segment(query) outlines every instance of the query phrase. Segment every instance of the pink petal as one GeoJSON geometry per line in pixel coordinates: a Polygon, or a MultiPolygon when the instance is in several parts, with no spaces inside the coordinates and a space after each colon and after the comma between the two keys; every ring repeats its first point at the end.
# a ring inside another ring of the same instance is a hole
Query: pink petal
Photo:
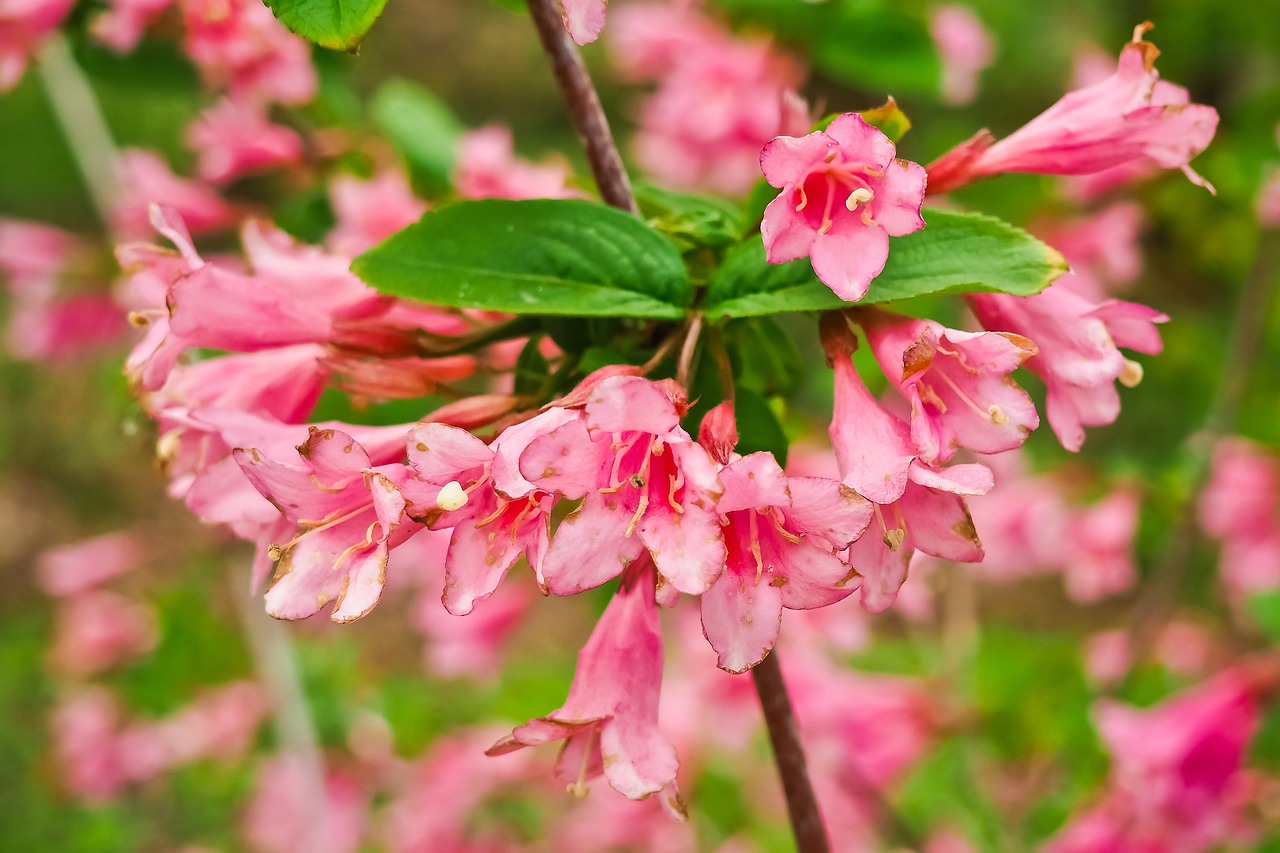
{"type": "Polygon", "coordinates": [[[599,586],[617,576],[639,556],[645,547],[638,535],[625,535],[632,521],[632,513],[623,506],[616,496],[593,491],[583,500],[582,504],[561,522],[543,559],[542,572],[548,590],[558,595],[570,595],[599,586]]]}
{"type": "Polygon", "coordinates": [[[877,225],[867,225],[842,217],[833,229],[815,239],[810,253],[814,271],[820,280],[842,299],[853,302],[863,299],[871,282],[883,269],[888,256],[889,246],[887,231],[877,225]]]}
{"type": "Polygon", "coordinates": [[[872,169],[882,169],[891,163],[896,155],[896,149],[893,143],[877,128],[869,124],[857,113],[843,113],[835,118],[827,128],[826,134],[833,139],[843,148],[847,148],[857,152],[859,160],[872,169]]]}
{"type": "Polygon", "coordinates": [[[518,466],[521,476],[545,489],[558,492],[570,499],[576,499],[605,484],[600,481],[608,476],[608,467],[613,458],[609,451],[610,442],[605,438],[598,442],[593,440],[583,420],[574,419],[535,439],[520,456],[518,466]]]}
{"type": "Polygon", "coordinates": [[[606,379],[595,385],[589,393],[585,409],[587,425],[592,432],[599,430],[609,433],[635,431],[664,436],[679,425],[680,418],[672,401],[659,385],[641,377],[620,376],[606,379]]]}
{"type": "Polygon", "coordinates": [[[481,440],[465,430],[439,423],[419,423],[412,428],[407,439],[408,456],[410,463],[420,477],[428,483],[439,485],[455,480],[464,473],[488,464],[493,459],[494,451],[481,440]]]}
{"type": "Polygon", "coordinates": [[[789,526],[797,532],[821,537],[837,547],[843,548],[863,534],[870,522],[873,512],[871,505],[867,500],[846,485],[830,479],[818,477],[793,477],[788,480],[791,502],[785,514],[789,526]]]}
{"type": "Polygon", "coordinates": [[[687,494],[682,513],[677,513],[669,507],[650,507],[639,526],[638,533],[651,555],[660,575],[674,587],[684,593],[696,595],[707,591],[725,565],[725,548],[717,515],[708,509],[696,506],[687,494]]]}
{"type": "Polygon", "coordinates": [[[717,666],[730,672],[744,672],[761,661],[775,645],[781,624],[782,592],[770,583],[768,577],[757,583],[754,574],[725,571],[711,588],[701,595],[701,616],[704,634],[718,656],[717,666]]]}
{"type": "Polygon", "coordinates": [[[925,228],[925,222],[921,215],[921,208],[925,196],[927,175],[924,168],[916,163],[903,160],[893,160],[885,169],[885,176],[872,184],[875,194],[872,207],[874,221],[891,236],[903,236],[925,228]]]}
{"type": "Polygon", "coordinates": [[[717,512],[727,513],[750,508],[774,506],[786,507],[791,501],[787,486],[787,478],[771,452],[761,451],[732,461],[721,470],[719,474],[724,490],[716,505],[717,512]]]}

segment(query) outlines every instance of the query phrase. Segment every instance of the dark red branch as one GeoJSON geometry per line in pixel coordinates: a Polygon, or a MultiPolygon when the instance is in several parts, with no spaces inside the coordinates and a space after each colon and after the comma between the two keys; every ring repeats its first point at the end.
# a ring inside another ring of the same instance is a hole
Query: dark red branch
{"type": "Polygon", "coordinates": [[[528,0],[528,6],[540,40],[551,61],[554,74],[566,103],[572,123],[584,148],[591,169],[602,198],[607,204],[634,214],[639,213],[629,180],[597,94],[577,47],[564,28],[558,2],[554,0],[528,0]]]}
{"type": "Polygon", "coordinates": [[[765,718],[776,763],[783,786],[789,814],[799,853],[828,853],[830,847],[807,770],[805,757],[789,696],[779,667],[776,649],[752,670],[752,676],[765,718]]]}

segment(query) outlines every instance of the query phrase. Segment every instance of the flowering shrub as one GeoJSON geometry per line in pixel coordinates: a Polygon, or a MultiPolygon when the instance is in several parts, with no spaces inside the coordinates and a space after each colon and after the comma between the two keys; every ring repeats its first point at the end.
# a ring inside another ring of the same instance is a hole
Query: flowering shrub
{"type": "Polygon", "coordinates": [[[1105,60],[1083,49],[1078,84],[1064,95],[1010,34],[987,32],[982,9],[774,0],[527,1],[528,22],[481,4],[440,3],[427,18],[467,34],[443,68],[469,55],[502,69],[484,26],[534,29],[505,59],[517,74],[548,61],[569,122],[526,160],[534,129],[504,122],[493,79],[476,81],[451,107],[417,83],[367,80],[372,55],[423,14],[383,0],[145,2],[82,10],[40,1],[0,9],[0,111],[69,142],[68,169],[0,179],[0,188],[60,180],[85,200],[50,214],[30,199],[0,211],[0,274],[8,287],[6,379],[23,398],[0,446],[15,473],[0,478],[24,602],[8,632],[16,668],[40,687],[0,692],[0,708],[37,714],[39,737],[13,741],[23,811],[44,816],[6,834],[28,849],[515,850],[821,850],[1206,850],[1280,843],[1274,808],[1280,623],[1280,469],[1263,363],[1273,358],[1274,184],[1258,151],[1217,127],[1249,111],[1193,102],[1230,87],[1162,79],[1145,22],[1105,60]],[[1216,311],[1240,280],[1224,359],[1189,318],[1216,311]],[[1010,71],[1044,98],[1011,97],[1010,71]],[[128,387],[97,388],[102,363],[128,387]]]}

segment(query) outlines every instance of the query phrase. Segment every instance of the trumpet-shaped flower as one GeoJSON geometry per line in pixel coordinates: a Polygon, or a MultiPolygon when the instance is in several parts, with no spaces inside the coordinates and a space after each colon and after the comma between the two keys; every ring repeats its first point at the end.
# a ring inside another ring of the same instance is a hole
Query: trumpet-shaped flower
{"type": "Polygon", "coordinates": [[[732,461],[719,473],[725,490],[717,503],[728,555],[725,570],[700,600],[704,633],[718,655],[719,667],[739,673],[761,662],[776,642],[783,609],[809,609],[826,606],[844,598],[858,587],[853,573],[837,554],[862,534],[871,520],[871,505],[846,486],[821,477],[786,477],[771,453],[759,452],[732,461]]]}
{"type": "Polygon", "coordinates": [[[1134,162],[1152,161],[1162,168],[1179,168],[1195,183],[1213,189],[1190,168],[1189,161],[1205,149],[1215,134],[1219,114],[1211,107],[1191,103],[1187,89],[1161,80],[1153,65],[1160,51],[1141,38],[1151,24],[1136,27],[1133,40],[1123,48],[1115,72],[1103,81],[1069,93],[1018,131],[997,142],[986,130],[928,166],[930,190],[935,193],[946,192],[978,179],[1008,172],[1072,175],[1093,174],[1134,162]]]}
{"type": "Polygon", "coordinates": [[[680,817],[684,812],[676,787],[677,758],[674,748],[657,729],[663,658],[662,633],[654,593],[654,579],[648,559],[634,564],[579,655],[577,671],[564,706],[544,717],[532,719],[495,744],[487,753],[498,755],[563,739],[556,773],[578,796],[585,796],[587,780],[603,774],[614,789],[635,800],[659,793],[663,806],[680,817]]]}
{"type": "Polygon", "coordinates": [[[827,129],[800,138],[781,136],[767,143],[761,154],[761,166],[769,183],[783,192],[767,207],[761,229],[769,263],[781,263],[809,256],[816,275],[842,299],[855,302],[864,296],[872,280],[881,272],[888,257],[889,237],[907,235],[926,226],[920,212],[925,192],[926,174],[920,165],[895,158],[895,145],[882,133],[853,112],[838,116],[827,129]]]}
{"type": "Polygon", "coordinates": [[[569,499],[583,498],[582,504],[561,523],[542,563],[545,587],[556,594],[571,594],[600,585],[616,576],[648,549],[656,565],[661,581],[684,593],[701,594],[709,588],[724,566],[725,548],[714,503],[721,489],[712,458],[678,426],[685,405],[683,391],[672,383],[656,383],[635,376],[612,376],[596,383],[587,391],[583,410],[563,425],[533,441],[520,457],[519,468],[523,477],[545,489],[557,491],[569,499]]]}
{"type": "Polygon", "coordinates": [[[947,329],[937,322],[898,316],[875,308],[859,309],[856,317],[867,335],[871,347],[888,380],[911,402],[910,436],[921,460],[930,464],[946,463],[960,446],[982,453],[998,453],[1019,447],[1039,424],[1039,417],[1029,396],[1008,375],[1037,351],[1033,342],[1017,334],[992,332],[973,333],[947,329]]]}

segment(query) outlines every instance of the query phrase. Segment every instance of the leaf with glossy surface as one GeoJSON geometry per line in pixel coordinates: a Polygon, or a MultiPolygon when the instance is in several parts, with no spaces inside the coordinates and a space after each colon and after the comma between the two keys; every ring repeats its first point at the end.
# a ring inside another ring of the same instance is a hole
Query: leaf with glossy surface
{"type": "Polygon", "coordinates": [[[981,214],[930,209],[925,212],[926,228],[908,236],[891,238],[889,258],[884,270],[872,283],[866,296],[858,303],[845,302],[817,279],[807,258],[784,264],[766,264],[763,243],[755,238],[731,251],[709,285],[705,311],[709,317],[744,317],[786,312],[835,310],[857,304],[875,304],[936,293],[993,291],[1028,296],[1041,291],[1068,269],[1062,255],[1025,232],[999,219],[981,214]]]}
{"type": "Polygon", "coordinates": [[[681,319],[691,299],[691,286],[685,266],[672,243],[632,216],[598,203],[580,200],[549,199],[521,200],[486,199],[461,202],[425,214],[422,219],[355,259],[351,270],[381,292],[448,307],[494,310],[521,314],[681,319]]]}
{"type": "Polygon", "coordinates": [[[386,0],[266,0],[267,5],[276,17],[291,31],[326,48],[343,51],[354,51],[382,13],[386,0]]]}

